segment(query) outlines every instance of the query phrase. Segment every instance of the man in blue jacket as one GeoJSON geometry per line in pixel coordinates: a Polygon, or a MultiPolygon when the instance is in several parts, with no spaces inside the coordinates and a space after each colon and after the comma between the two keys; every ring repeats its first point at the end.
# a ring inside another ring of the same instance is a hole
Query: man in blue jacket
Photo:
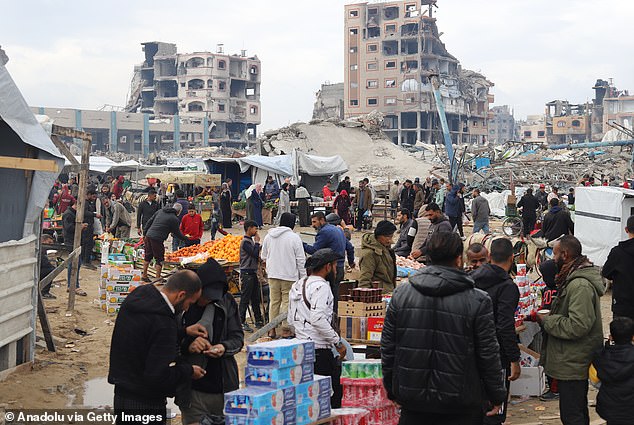
{"type": "Polygon", "coordinates": [[[318,232],[315,238],[315,243],[311,245],[303,243],[304,249],[306,253],[311,255],[320,249],[327,248],[331,249],[341,257],[337,262],[337,267],[335,281],[331,282],[331,289],[335,300],[334,307],[335,314],[337,311],[337,305],[339,289],[339,285],[344,276],[344,268],[345,256],[347,255],[349,264],[354,268],[354,249],[351,244],[346,238],[344,233],[335,226],[327,223],[323,212],[315,212],[311,217],[311,225],[318,232]]]}
{"type": "Polygon", "coordinates": [[[462,201],[458,194],[461,189],[461,185],[454,185],[451,190],[447,195],[445,201],[445,213],[448,217],[452,227],[453,228],[457,227],[461,237],[463,236],[462,225],[462,201]]]}

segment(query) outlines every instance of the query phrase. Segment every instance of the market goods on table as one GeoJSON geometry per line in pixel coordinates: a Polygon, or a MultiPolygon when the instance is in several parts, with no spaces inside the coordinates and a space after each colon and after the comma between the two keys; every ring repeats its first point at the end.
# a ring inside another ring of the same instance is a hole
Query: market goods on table
{"type": "Polygon", "coordinates": [[[410,259],[406,257],[396,256],[396,265],[401,267],[408,268],[415,270],[418,270],[424,267],[426,267],[421,263],[415,260],[410,259]]]}
{"type": "Polygon", "coordinates": [[[527,275],[527,268],[525,264],[517,264],[517,274],[514,280],[520,292],[520,299],[515,314],[516,327],[520,326],[526,318],[531,316],[541,308],[542,302],[542,292],[546,285],[543,281],[532,282],[527,275]]]}
{"type": "Polygon", "coordinates": [[[201,245],[194,245],[182,248],[171,253],[165,254],[166,261],[171,262],[186,262],[203,263],[210,257],[217,259],[224,259],[230,262],[238,262],[240,246],[243,236],[236,236],[229,234],[219,240],[206,242],[201,245]],[[190,259],[194,261],[186,261],[190,259]]]}

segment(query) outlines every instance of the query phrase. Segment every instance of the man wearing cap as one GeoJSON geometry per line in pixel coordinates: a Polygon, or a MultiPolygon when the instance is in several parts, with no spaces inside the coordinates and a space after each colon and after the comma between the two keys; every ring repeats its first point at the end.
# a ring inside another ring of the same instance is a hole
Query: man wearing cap
{"type": "Polygon", "coordinates": [[[333,306],[335,302],[331,291],[329,282],[333,282],[335,278],[337,263],[342,257],[331,249],[325,248],[317,251],[307,260],[306,265],[309,276],[300,279],[293,284],[289,296],[288,314],[287,318],[289,325],[294,326],[296,337],[303,340],[312,340],[315,344],[315,358],[314,373],[332,378],[333,394],[331,398],[331,407],[336,408],[341,407],[342,391],[340,380],[340,367],[332,351],[333,347],[337,350],[341,358],[345,358],[347,350],[332,323],[334,315],[333,306]]]}
{"type": "Polygon", "coordinates": [[[392,292],[396,284],[396,261],[395,254],[391,247],[396,227],[391,221],[383,220],[377,224],[374,233],[365,234],[362,239],[362,250],[360,262],[360,270],[359,287],[373,288],[373,282],[377,282],[384,292],[392,292]]]}
{"type": "Polygon", "coordinates": [[[545,186],[544,184],[540,184],[539,186],[539,190],[536,195],[536,197],[539,202],[541,206],[542,210],[546,211],[548,208],[549,201],[548,199],[548,195],[545,190],[545,186]]]}
{"type": "Polygon", "coordinates": [[[239,386],[238,366],[234,356],[241,351],[244,344],[244,337],[237,304],[233,297],[228,291],[228,285],[225,272],[215,260],[211,258],[196,271],[202,283],[202,293],[197,303],[191,305],[182,319],[184,329],[199,323],[205,330],[202,335],[185,337],[181,342],[181,352],[189,363],[200,366],[207,372],[200,380],[192,382],[190,391],[185,390],[177,401],[183,415],[183,425],[199,423],[204,414],[223,415],[223,407],[224,393],[236,390],[239,386]]]}

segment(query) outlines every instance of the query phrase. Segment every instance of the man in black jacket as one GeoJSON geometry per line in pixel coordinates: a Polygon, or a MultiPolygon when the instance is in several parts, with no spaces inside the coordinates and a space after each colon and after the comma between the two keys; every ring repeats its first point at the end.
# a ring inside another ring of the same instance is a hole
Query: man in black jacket
{"type": "MultiPolygon", "coordinates": [[[[470,275],[474,279],[476,288],[480,289],[488,293],[493,305],[493,311],[497,339],[500,347],[501,369],[501,374],[504,378],[508,394],[510,388],[509,381],[513,381],[519,378],[521,371],[519,362],[520,354],[515,331],[515,313],[519,300],[519,289],[508,274],[513,264],[513,247],[510,240],[502,238],[494,240],[491,244],[490,263],[482,265],[470,275]]],[[[482,424],[501,425],[506,421],[508,395],[499,413],[494,416],[484,416],[482,424]]],[[[487,412],[491,407],[488,403],[484,406],[483,413],[487,412]]]]}
{"type": "Polygon", "coordinates": [[[634,320],[634,276],[632,272],[632,264],[634,261],[634,216],[630,216],[627,221],[625,230],[628,235],[628,240],[622,241],[611,250],[605,263],[602,269],[602,276],[613,281],[612,310],[614,317],[626,316],[634,320]]]}
{"type": "MultiPolygon", "coordinates": [[[[77,214],[76,207],[76,200],[66,210],[62,217],[63,234],[64,244],[71,253],[74,247],[74,239],[76,227],[76,218],[77,214]]],[[[94,233],[94,222],[95,214],[86,208],[84,214],[84,219],[82,220],[81,235],[81,247],[83,251],[92,247],[91,243],[94,233]]],[[[79,255],[77,276],[75,288],[77,295],[86,296],[86,292],[79,287],[79,270],[82,264],[82,255],[79,255]]],[[[68,288],[70,288],[72,263],[71,261],[68,266],[67,281],[68,288]]]]}
{"type": "Polygon", "coordinates": [[[408,179],[405,182],[400,194],[400,203],[401,207],[410,211],[414,211],[414,203],[416,194],[412,181],[408,179]]]}
{"type": "Polygon", "coordinates": [[[574,224],[568,212],[563,210],[560,206],[558,198],[553,198],[550,202],[551,208],[544,218],[543,225],[543,229],[544,237],[550,242],[564,235],[574,234],[574,224]]]}
{"type": "Polygon", "coordinates": [[[506,398],[506,391],[500,371],[499,345],[493,332],[494,322],[491,300],[485,292],[475,288],[474,282],[462,269],[463,242],[458,234],[446,232],[436,232],[431,237],[427,249],[428,266],[410,278],[410,284],[397,286],[387,311],[381,341],[381,354],[384,384],[389,398],[402,406],[400,425],[420,424],[422,417],[428,423],[438,425],[454,424],[461,425],[477,422],[481,417],[481,408],[486,399],[495,406],[487,415],[496,415],[506,398]]]}
{"type": "MultiPolygon", "coordinates": [[[[150,424],[166,424],[166,397],[173,397],[179,389],[190,384],[191,379],[201,379],[205,374],[205,369],[178,358],[178,328],[177,315],[187,310],[201,295],[201,281],[193,271],[180,271],[170,277],[161,291],[152,285],[142,285],[127,296],[120,309],[113,332],[111,344],[108,382],[114,385],[114,409],[117,416],[117,424],[142,423],[141,419],[126,421],[124,415],[155,415],[150,424]]],[[[194,333],[197,327],[188,328],[186,333],[194,333]]]]}
{"type": "Polygon", "coordinates": [[[427,253],[429,241],[434,233],[439,232],[452,232],[453,228],[450,222],[443,213],[438,205],[434,203],[428,204],[425,209],[425,217],[432,223],[428,230],[427,236],[420,247],[412,247],[416,249],[411,250],[411,258],[417,259],[422,256],[423,258],[427,253]]]}
{"type": "Polygon", "coordinates": [[[138,234],[142,235],[147,223],[150,219],[160,208],[160,206],[156,199],[158,194],[154,188],[150,188],[146,199],[140,203],[137,209],[137,214],[136,225],[138,234]]]}
{"type": "Polygon", "coordinates": [[[188,336],[181,342],[181,352],[186,353],[186,359],[192,363],[200,366],[207,371],[202,379],[192,382],[190,394],[178,402],[183,415],[182,423],[186,425],[200,422],[202,416],[206,414],[222,416],[224,394],[239,388],[238,366],[234,356],[241,351],[244,344],[244,335],[241,325],[237,303],[229,292],[226,275],[221,266],[213,259],[209,259],[196,271],[202,283],[202,296],[183,316],[184,327],[200,324],[205,328],[207,336],[188,336]]]}
{"type": "Polygon", "coordinates": [[[529,236],[532,231],[535,227],[537,215],[536,216],[536,211],[541,205],[537,198],[533,194],[532,188],[529,188],[520,200],[517,206],[522,209],[523,229],[522,227],[523,236],[529,236]]]}
{"type": "Polygon", "coordinates": [[[145,253],[142,280],[146,282],[150,281],[147,274],[148,267],[153,258],[156,260],[155,270],[158,279],[161,274],[165,251],[164,243],[171,233],[173,237],[186,242],[187,238],[180,230],[180,221],[178,217],[181,211],[182,207],[179,203],[175,203],[172,207],[166,207],[158,211],[148,221],[144,230],[144,245],[145,253]]]}

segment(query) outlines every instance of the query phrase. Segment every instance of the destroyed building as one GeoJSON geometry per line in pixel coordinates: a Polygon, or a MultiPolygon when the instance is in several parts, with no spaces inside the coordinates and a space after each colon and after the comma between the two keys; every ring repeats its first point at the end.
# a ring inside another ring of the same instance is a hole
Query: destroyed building
{"type": "Polygon", "coordinates": [[[489,136],[488,137],[489,142],[495,144],[501,144],[513,140],[517,140],[515,120],[512,110],[507,104],[502,106],[498,106],[492,107],[489,114],[488,127],[489,136]]]}
{"type": "Polygon", "coordinates": [[[490,103],[493,103],[493,96],[488,90],[494,85],[481,74],[463,69],[458,60],[448,52],[443,42],[433,15],[437,0],[419,0],[415,1],[378,2],[349,4],[345,6],[345,57],[344,112],[345,118],[364,115],[376,110],[384,114],[384,131],[395,144],[436,143],[442,141],[442,133],[436,105],[429,80],[429,75],[438,74],[441,82],[441,93],[453,143],[484,143],[488,136],[487,121],[490,103]]]}
{"type": "Polygon", "coordinates": [[[327,82],[322,84],[320,89],[316,94],[316,100],[314,106],[312,118],[324,120],[333,119],[344,120],[344,109],[343,105],[344,93],[344,83],[339,83],[331,84],[327,82]]]}
{"type": "Polygon", "coordinates": [[[247,56],[244,49],[240,55],[229,55],[224,53],[223,46],[219,44],[215,53],[210,52],[178,53],[176,44],[159,42],[141,42],[145,57],[144,62],[135,67],[128,100],[125,111],[145,113],[157,118],[169,117],[177,115],[202,124],[209,131],[203,132],[203,138],[200,142],[201,146],[216,145],[244,146],[253,142],[257,135],[257,127],[261,121],[260,87],[261,83],[261,64],[257,56],[247,56]]]}
{"type": "Polygon", "coordinates": [[[522,141],[538,144],[546,143],[546,125],[544,115],[528,115],[526,120],[520,121],[518,124],[520,128],[520,136],[522,141]]]}

